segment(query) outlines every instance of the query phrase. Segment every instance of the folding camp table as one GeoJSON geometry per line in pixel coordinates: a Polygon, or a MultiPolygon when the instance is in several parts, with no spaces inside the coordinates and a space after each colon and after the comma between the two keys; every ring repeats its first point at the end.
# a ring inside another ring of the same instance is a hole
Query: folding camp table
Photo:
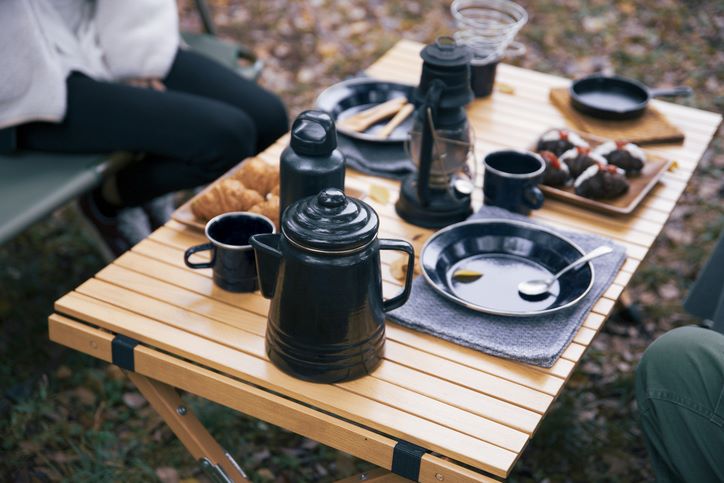
{"type": "MultiPolygon", "coordinates": [[[[662,229],[720,123],[720,115],[655,100],[655,105],[686,132],[683,145],[660,145],[646,148],[676,161],[676,165],[631,216],[608,217],[550,199],[532,218],[565,230],[578,230],[606,236],[627,248],[627,258],[616,279],[596,304],[559,360],[550,368],[535,367],[485,354],[388,322],[385,360],[372,375],[342,384],[316,384],[297,380],[279,371],[265,356],[264,337],[268,302],[258,294],[233,294],[214,287],[208,270],[189,270],[183,265],[183,250],[205,240],[201,231],[171,221],[56,303],[49,324],[51,340],[120,366],[193,454],[216,479],[239,480],[241,473],[231,457],[206,431],[180,399],[175,387],[362,458],[383,469],[356,478],[374,481],[397,481],[402,476],[425,482],[493,481],[507,476],[621,294],[662,229]]],[[[510,147],[525,148],[546,128],[566,125],[565,119],[548,101],[549,88],[570,82],[565,79],[503,64],[498,67],[498,81],[511,88],[470,104],[469,115],[475,130],[477,152],[510,147]]],[[[396,216],[393,205],[398,186],[395,182],[349,172],[348,187],[367,194],[373,185],[392,194],[386,203],[380,196],[364,198],[381,215],[380,236],[408,239],[419,250],[431,231],[407,224],[396,216]]],[[[403,40],[366,71],[371,77],[414,84],[419,80],[421,44],[403,40]]],[[[384,293],[392,294],[400,284],[389,271],[396,255],[382,252],[384,293]]],[[[287,141],[286,136],[258,156],[265,161],[276,162],[287,141]]]]}

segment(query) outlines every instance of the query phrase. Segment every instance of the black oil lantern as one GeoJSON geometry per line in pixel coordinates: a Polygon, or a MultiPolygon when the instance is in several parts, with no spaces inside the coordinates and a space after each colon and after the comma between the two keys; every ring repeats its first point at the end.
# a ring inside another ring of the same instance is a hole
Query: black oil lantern
{"type": "Polygon", "coordinates": [[[400,196],[395,206],[398,214],[407,221],[418,226],[437,228],[464,220],[472,213],[471,196],[473,185],[467,163],[473,146],[465,106],[474,98],[470,85],[470,62],[472,55],[467,47],[458,44],[450,37],[439,37],[436,42],[425,47],[420,54],[424,62],[420,82],[415,93],[416,109],[408,143],[409,152],[418,169],[402,182],[400,196]]]}

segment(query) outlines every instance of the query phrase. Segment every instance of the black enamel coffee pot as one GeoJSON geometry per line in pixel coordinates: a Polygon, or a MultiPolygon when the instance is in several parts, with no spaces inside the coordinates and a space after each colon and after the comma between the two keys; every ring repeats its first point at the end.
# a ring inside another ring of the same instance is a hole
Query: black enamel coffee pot
{"type": "Polygon", "coordinates": [[[286,209],[282,217],[282,233],[257,235],[249,240],[255,251],[261,290],[264,297],[271,299],[266,336],[266,351],[271,361],[282,370],[296,377],[317,382],[336,382],[353,379],[369,373],[382,361],[385,340],[384,313],[405,303],[410,293],[414,262],[414,250],[410,244],[401,240],[377,239],[379,218],[370,205],[345,195],[340,189],[328,188],[316,195],[299,200],[286,209]],[[400,250],[408,255],[407,273],[403,292],[383,301],[380,259],[380,250],[400,250]]]}
{"type": "Polygon", "coordinates": [[[472,143],[465,107],[474,98],[470,86],[470,62],[472,55],[467,46],[457,45],[451,37],[439,37],[436,42],[425,47],[420,55],[424,61],[420,81],[415,93],[416,110],[410,135],[409,146],[410,155],[417,166],[417,172],[410,175],[403,181],[395,211],[405,220],[416,225],[432,228],[439,228],[465,219],[472,213],[470,191],[459,191],[453,180],[453,174],[465,168],[472,143]]]}

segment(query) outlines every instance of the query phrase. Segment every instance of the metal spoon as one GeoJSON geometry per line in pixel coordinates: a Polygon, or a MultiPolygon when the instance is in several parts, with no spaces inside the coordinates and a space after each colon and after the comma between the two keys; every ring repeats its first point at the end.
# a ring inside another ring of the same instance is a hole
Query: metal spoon
{"type": "Polygon", "coordinates": [[[567,266],[553,276],[547,279],[532,280],[521,282],[518,286],[518,291],[524,295],[533,296],[541,295],[547,292],[552,284],[565,273],[572,269],[577,267],[595,258],[611,253],[612,249],[607,246],[600,246],[567,266]]]}

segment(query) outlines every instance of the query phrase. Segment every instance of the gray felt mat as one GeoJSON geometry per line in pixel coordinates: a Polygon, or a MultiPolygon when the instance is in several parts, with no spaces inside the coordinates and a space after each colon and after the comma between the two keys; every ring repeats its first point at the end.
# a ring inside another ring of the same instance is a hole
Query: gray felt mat
{"type": "MultiPolygon", "coordinates": [[[[601,245],[610,245],[614,250],[612,254],[591,261],[595,271],[594,285],[588,295],[578,305],[547,315],[528,317],[505,317],[480,313],[460,306],[437,294],[420,275],[414,282],[410,298],[404,306],[387,314],[390,319],[404,326],[440,337],[455,343],[497,356],[545,367],[552,366],[571,341],[594,304],[613,281],[625,258],[625,249],[606,238],[600,236],[556,230],[587,252],[601,245]]],[[[532,221],[528,218],[494,207],[484,207],[470,219],[502,218],[544,225],[532,221]]]]}

